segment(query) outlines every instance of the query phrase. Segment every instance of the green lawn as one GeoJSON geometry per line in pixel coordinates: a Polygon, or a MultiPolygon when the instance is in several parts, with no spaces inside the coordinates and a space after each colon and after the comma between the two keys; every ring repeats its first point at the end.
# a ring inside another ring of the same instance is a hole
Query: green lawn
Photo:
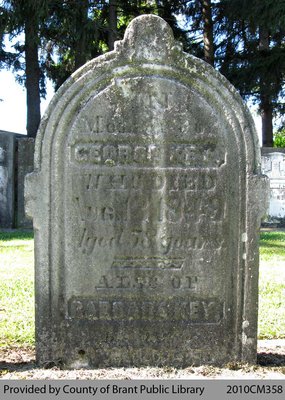
{"type": "Polygon", "coordinates": [[[33,283],[34,279],[33,244],[33,234],[25,232],[0,232],[0,347],[16,345],[30,346],[34,344],[34,288],[33,283]]]}
{"type": "MultiPolygon", "coordinates": [[[[4,347],[16,345],[29,346],[34,345],[34,294],[33,282],[34,278],[33,257],[33,233],[15,231],[11,232],[0,233],[0,346],[4,347]]],[[[260,247],[261,260],[260,267],[259,338],[285,338],[285,232],[264,232],[261,234],[260,247]]]]}
{"type": "Polygon", "coordinates": [[[285,338],[285,232],[264,232],[261,234],[260,247],[260,266],[259,289],[259,338],[285,338]]]}

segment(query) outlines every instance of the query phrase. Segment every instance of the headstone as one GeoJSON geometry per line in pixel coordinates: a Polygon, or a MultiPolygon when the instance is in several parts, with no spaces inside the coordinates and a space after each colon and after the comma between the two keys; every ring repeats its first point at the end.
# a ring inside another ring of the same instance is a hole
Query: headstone
{"type": "Polygon", "coordinates": [[[25,214],[24,197],[24,184],[25,176],[29,173],[33,171],[34,167],[34,138],[24,136],[24,135],[16,140],[16,146],[17,150],[16,155],[16,174],[17,178],[16,191],[17,196],[16,207],[16,228],[32,228],[32,219],[25,214]]]}
{"type": "Polygon", "coordinates": [[[74,74],[56,94],[42,123],[36,140],[35,171],[26,181],[26,196],[28,210],[34,221],[36,258],[36,324],[37,358],[41,364],[60,361],[67,367],[85,367],[164,365],[183,366],[206,363],[219,364],[234,360],[255,362],[256,352],[258,256],[258,230],[263,207],[260,195],[267,182],[260,174],[260,157],[257,137],[250,114],[233,87],[207,64],[183,52],[180,45],[174,41],[172,31],[165,21],[155,15],[135,18],[129,26],[122,41],[116,43],[115,50],[88,63],[74,74]]]}
{"type": "Polygon", "coordinates": [[[267,175],[270,181],[270,196],[269,207],[267,211],[267,223],[276,223],[280,226],[284,226],[285,222],[285,149],[269,148],[262,148],[262,172],[267,175]]]}
{"type": "Polygon", "coordinates": [[[14,224],[14,160],[15,138],[15,134],[11,132],[4,131],[0,131],[0,228],[13,228],[14,224]]]}

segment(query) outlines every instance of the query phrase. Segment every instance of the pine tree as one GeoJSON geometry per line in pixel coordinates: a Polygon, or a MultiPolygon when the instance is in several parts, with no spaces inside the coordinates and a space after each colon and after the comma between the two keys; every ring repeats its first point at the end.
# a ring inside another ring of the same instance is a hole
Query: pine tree
{"type": "Polygon", "coordinates": [[[285,2],[281,0],[254,0],[250,2],[243,0],[222,0],[220,4],[220,17],[223,22],[221,33],[226,39],[220,49],[219,60],[221,71],[238,88],[245,99],[251,99],[259,105],[259,109],[262,119],[262,134],[264,146],[273,146],[273,117],[281,112],[284,112],[284,102],[281,95],[284,90],[285,64],[285,50],[284,46],[285,30],[285,2]]]}
{"type": "Polygon", "coordinates": [[[214,66],[214,43],[213,30],[212,9],[212,5],[211,0],[200,0],[201,7],[202,9],[203,31],[204,54],[204,60],[210,64],[210,65],[214,66]]]}
{"type": "Polygon", "coordinates": [[[16,71],[24,69],[25,73],[23,81],[26,87],[27,111],[27,135],[35,138],[41,117],[40,112],[40,104],[41,88],[43,93],[44,89],[38,53],[39,53],[40,39],[39,35],[40,25],[43,20],[47,15],[49,0],[6,0],[2,2],[1,11],[0,27],[1,35],[1,64],[14,69],[16,71]],[[4,48],[3,37],[4,34],[16,35],[23,32],[25,36],[24,46],[16,46],[18,53],[5,52],[4,48]],[[25,61],[23,66],[19,60],[22,54],[24,54],[25,61]]]}

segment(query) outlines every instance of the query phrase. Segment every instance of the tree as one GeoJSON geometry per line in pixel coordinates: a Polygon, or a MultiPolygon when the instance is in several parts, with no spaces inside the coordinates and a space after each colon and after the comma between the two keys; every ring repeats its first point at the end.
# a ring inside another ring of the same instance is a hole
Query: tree
{"type": "Polygon", "coordinates": [[[23,68],[25,71],[24,81],[26,88],[27,110],[27,135],[35,138],[41,117],[40,112],[40,104],[41,88],[43,95],[44,91],[42,77],[39,62],[38,52],[40,41],[39,33],[41,21],[47,16],[49,0],[4,0],[1,9],[1,13],[2,17],[0,21],[2,36],[6,33],[14,36],[24,31],[25,39],[24,46],[16,46],[18,54],[6,53],[3,48],[3,39],[1,43],[1,57],[2,63],[9,67],[13,67],[17,71],[23,68]],[[19,61],[21,53],[24,53],[25,59],[24,67],[19,61]]]}
{"type": "MultiPolygon", "coordinates": [[[[262,121],[262,142],[264,146],[273,147],[273,107],[272,98],[270,87],[270,76],[266,70],[262,70],[260,76],[260,110],[262,121]]],[[[264,24],[259,25],[259,51],[261,56],[264,60],[264,64],[266,64],[266,59],[270,54],[270,33],[268,27],[264,24]]]]}
{"type": "Polygon", "coordinates": [[[212,7],[211,0],[200,0],[200,3],[202,8],[203,30],[204,53],[204,60],[210,64],[210,65],[214,66],[214,45],[213,28],[212,11],[212,7]]]}
{"type": "Polygon", "coordinates": [[[63,1],[57,0],[53,0],[50,5],[49,14],[50,16],[42,30],[42,34],[45,39],[46,43],[47,54],[45,67],[48,76],[54,83],[56,91],[70,75],[87,61],[103,53],[108,48],[107,43],[108,38],[107,27],[107,17],[108,11],[106,7],[105,1],[95,2],[88,0],[67,0],[63,1]]]}
{"type": "Polygon", "coordinates": [[[281,95],[284,90],[285,52],[284,44],[285,32],[285,3],[281,0],[254,0],[250,2],[243,0],[221,0],[220,5],[220,18],[223,22],[223,28],[221,34],[226,38],[219,51],[219,62],[222,73],[238,88],[245,99],[251,99],[259,105],[259,109],[262,119],[263,146],[272,146],[273,136],[272,120],[274,116],[284,111],[284,102],[281,95]]]}
{"type": "Polygon", "coordinates": [[[181,6],[182,14],[185,15],[187,22],[187,34],[188,43],[187,50],[188,50],[199,58],[201,58],[214,67],[219,67],[216,64],[221,44],[224,39],[224,33],[222,30],[222,23],[220,1],[216,0],[193,0],[189,1],[181,1],[181,6]]]}
{"type": "Polygon", "coordinates": [[[74,9],[75,17],[75,29],[76,33],[75,50],[75,55],[74,66],[75,70],[85,64],[88,58],[88,53],[87,49],[88,45],[87,41],[88,39],[88,26],[89,0],[76,0],[74,9]]]}
{"type": "Polygon", "coordinates": [[[80,66],[87,61],[109,50],[113,50],[115,40],[122,38],[125,30],[131,19],[140,14],[150,12],[155,12],[155,8],[152,1],[146,1],[130,0],[126,1],[114,0],[104,0],[97,2],[89,0],[84,0],[84,13],[82,9],[82,2],[76,0],[54,1],[53,5],[50,9],[50,17],[43,33],[47,40],[48,53],[46,67],[48,76],[53,80],[56,89],[80,66]],[[81,56],[81,62],[75,62],[78,58],[78,51],[81,56]]]}
{"type": "Polygon", "coordinates": [[[88,60],[93,58],[108,50],[113,49],[115,40],[122,37],[127,25],[133,17],[145,13],[158,13],[170,23],[177,37],[182,38],[186,41],[183,30],[178,27],[174,13],[179,9],[180,2],[130,0],[122,2],[118,0],[103,0],[99,1],[81,0],[5,0],[1,6],[0,29],[0,60],[1,64],[14,69],[14,71],[25,71],[24,76],[18,75],[17,79],[25,84],[27,92],[27,132],[29,136],[35,137],[40,120],[40,96],[45,94],[45,84],[44,80],[45,74],[53,80],[56,89],[78,68],[88,60]],[[16,45],[17,53],[5,52],[2,39],[4,32],[15,36],[22,32],[26,33],[24,46],[16,45]],[[44,57],[39,60],[39,50],[44,51],[44,57]],[[19,61],[24,54],[24,63],[19,61]]]}
{"type": "Polygon", "coordinates": [[[4,0],[1,7],[0,22],[0,68],[4,65],[17,71],[24,68],[25,72],[24,80],[27,90],[27,100],[28,110],[27,123],[28,135],[35,136],[40,117],[40,94],[44,93],[44,78],[45,72],[53,81],[56,89],[78,68],[88,60],[114,48],[114,40],[122,38],[125,30],[131,19],[143,13],[154,13],[165,19],[173,30],[175,38],[183,43],[185,51],[189,51],[217,68],[235,85],[246,100],[250,99],[258,103],[262,119],[264,145],[272,145],[273,134],[272,119],[277,115],[285,111],[283,98],[285,67],[285,4],[284,0],[209,0],[177,0],[170,2],[166,0],[103,0],[99,1],[85,0],[4,0]],[[4,34],[16,35],[21,31],[25,32],[25,45],[16,45],[17,53],[6,52],[3,45],[4,34]],[[39,59],[39,49],[44,49],[44,58],[39,59]],[[187,23],[183,26],[178,20],[177,16],[181,19],[185,18],[187,23]],[[25,63],[21,63],[21,54],[25,54],[25,63]]]}
{"type": "Polygon", "coordinates": [[[285,22],[285,0],[253,0],[249,2],[245,0],[193,0],[181,2],[183,13],[188,18],[188,37],[193,43],[191,50],[197,56],[212,64],[234,84],[244,98],[258,104],[262,120],[263,144],[271,147],[273,138],[273,126],[272,121],[275,116],[284,113],[284,103],[283,99],[285,62],[284,54],[285,22]]]}
{"type": "Polygon", "coordinates": [[[117,8],[118,4],[116,0],[110,0],[109,3],[109,21],[108,44],[109,50],[113,50],[114,48],[114,43],[117,38],[117,8]]]}
{"type": "Polygon", "coordinates": [[[23,10],[24,18],[23,25],[24,23],[25,41],[25,70],[26,82],[27,116],[27,135],[35,138],[41,117],[40,104],[40,88],[39,84],[40,78],[40,71],[38,55],[38,51],[39,39],[38,35],[39,27],[39,16],[34,6],[34,2],[24,2],[22,10],[23,10]]]}

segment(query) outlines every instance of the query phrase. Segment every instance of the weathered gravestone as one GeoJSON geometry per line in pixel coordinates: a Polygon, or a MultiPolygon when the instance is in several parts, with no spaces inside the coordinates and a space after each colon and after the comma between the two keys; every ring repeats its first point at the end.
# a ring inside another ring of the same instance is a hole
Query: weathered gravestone
{"type": "Polygon", "coordinates": [[[260,191],[266,182],[260,175],[260,158],[257,139],[251,117],[235,90],[224,78],[203,62],[182,52],[180,45],[175,43],[170,27],[159,17],[149,15],[136,18],[127,29],[124,40],[116,43],[115,50],[88,63],[74,74],[56,94],[41,125],[36,142],[35,171],[26,181],[28,211],[34,219],[36,259],[36,326],[37,356],[40,363],[59,360],[69,367],[91,366],[168,365],[180,366],[205,363],[221,364],[230,360],[255,361],[256,351],[258,253],[257,237],[261,211],[260,191]]]}
{"type": "Polygon", "coordinates": [[[267,222],[272,224],[275,223],[279,224],[279,226],[285,226],[285,149],[267,148],[262,148],[262,172],[266,174],[270,181],[270,197],[269,208],[267,211],[267,222]]]}
{"type": "Polygon", "coordinates": [[[17,165],[17,178],[16,193],[17,197],[16,218],[16,226],[19,228],[32,228],[32,220],[25,215],[24,198],[24,182],[25,176],[33,170],[34,162],[33,158],[34,152],[34,138],[23,136],[18,138],[16,142],[17,150],[17,157],[16,161],[17,165]]]}
{"type": "Polygon", "coordinates": [[[15,140],[16,134],[11,132],[4,131],[0,131],[0,228],[13,228],[14,224],[14,198],[15,194],[14,185],[14,168],[15,146],[15,140]]]}

